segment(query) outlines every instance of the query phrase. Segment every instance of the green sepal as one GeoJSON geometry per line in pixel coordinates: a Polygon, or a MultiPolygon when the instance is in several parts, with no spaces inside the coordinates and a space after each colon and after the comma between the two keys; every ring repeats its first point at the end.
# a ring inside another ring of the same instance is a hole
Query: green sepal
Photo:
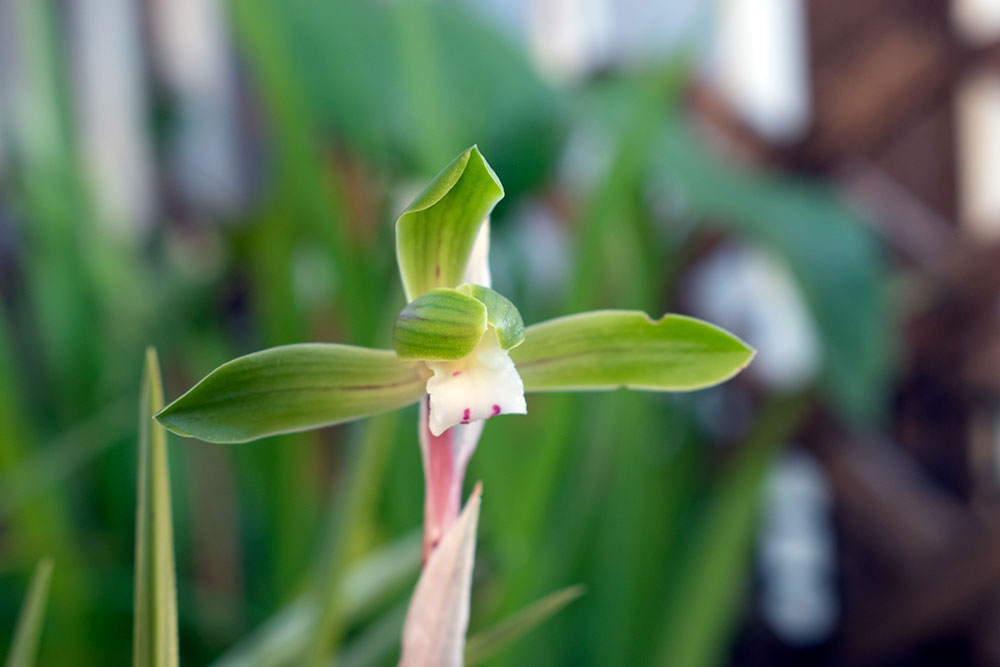
{"type": "Polygon", "coordinates": [[[459,286],[457,290],[474,298],[486,305],[488,324],[494,327],[501,349],[509,350],[521,344],[524,339],[524,325],[522,317],[514,304],[501,294],[489,288],[468,283],[459,286]]]}
{"type": "Polygon", "coordinates": [[[306,430],[339,423],[406,406],[417,401],[425,392],[425,380],[417,363],[399,360],[394,352],[335,344],[310,343],[276,347],[237,358],[214,370],[187,392],[155,416],[161,424],[177,434],[214,442],[243,442],[271,435],[306,430]]]}
{"type": "Polygon", "coordinates": [[[400,359],[427,360],[457,360],[469,354],[479,343],[487,329],[488,315],[486,305],[478,299],[457,290],[438,288],[417,298],[406,306],[396,318],[393,336],[393,345],[400,359]]]}
{"type": "Polygon", "coordinates": [[[461,282],[477,233],[485,219],[504,194],[501,183],[476,146],[472,146],[447,165],[396,221],[397,259],[407,301],[411,301],[437,287],[453,287],[461,282]]]}
{"type": "Polygon", "coordinates": [[[655,321],[641,311],[603,310],[563,317],[531,326],[525,331],[525,342],[510,353],[527,391],[606,390],[624,387],[634,389],[658,391],[684,391],[704,388],[727,380],[744,368],[755,354],[753,349],[725,330],[697,319],[679,315],[666,315],[655,321]]]}

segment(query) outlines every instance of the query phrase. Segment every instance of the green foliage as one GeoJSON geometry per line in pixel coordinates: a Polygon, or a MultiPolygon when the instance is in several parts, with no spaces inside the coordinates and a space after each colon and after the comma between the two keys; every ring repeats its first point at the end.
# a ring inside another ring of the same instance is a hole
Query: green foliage
{"type": "Polygon", "coordinates": [[[133,663],[134,667],[178,667],[179,659],[173,529],[166,437],[165,431],[152,418],[163,406],[163,393],[159,366],[155,349],[149,348],[146,352],[140,403],[135,544],[133,663]]]}
{"type": "Polygon", "coordinates": [[[53,566],[52,560],[47,558],[39,562],[35,569],[21,612],[14,630],[14,637],[5,665],[9,667],[34,667],[42,630],[46,605],[53,566]]]}
{"type": "Polygon", "coordinates": [[[338,423],[402,407],[417,401],[425,390],[416,363],[401,361],[392,352],[335,344],[297,344],[268,349],[235,359],[217,368],[187,392],[157,414],[157,420],[175,433],[214,442],[242,442],[275,434],[299,431],[338,423]]]}
{"type": "MultiPolygon", "coordinates": [[[[139,244],[124,240],[90,211],[75,149],[79,142],[64,89],[70,62],[59,49],[53,0],[20,1],[14,14],[33,14],[15,45],[47,101],[28,132],[3,145],[18,159],[4,164],[0,226],[13,233],[13,280],[0,280],[0,507],[5,531],[0,564],[27,570],[45,553],[60,564],[46,616],[45,656],[53,664],[103,665],[127,663],[132,521],[135,415],[120,402],[134,391],[134,362],[149,339],[162,350],[168,386],[178,390],[221,361],[259,348],[308,340],[338,340],[389,348],[392,320],[404,305],[391,248],[397,197],[475,141],[504,179],[506,199],[492,214],[497,284],[530,322],[587,308],[617,306],[659,313],[677,306],[676,284],[702,227],[767,246],[786,259],[810,304],[824,348],[824,394],[845,412],[873,416],[881,410],[893,331],[881,255],[872,235],[828,187],[735,167],[715,156],[675,115],[687,69],[682,62],[643,72],[611,70],[575,85],[550,86],[533,70],[527,53],[500,31],[455,4],[235,0],[227,5],[254,128],[254,200],[222,221],[206,214],[198,226],[165,214],[162,228],[139,244]],[[559,214],[571,271],[564,286],[540,285],[523,253],[523,211],[538,208],[559,214]],[[595,133],[607,145],[592,179],[569,187],[554,166],[569,137],[595,133]],[[651,210],[648,196],[669,194],[670,215],[651,210]],[[320,298],[305,298],[301,277],[324,284],[320,298]]],[[[496,501],[485,504],[473,616],[477,627],[489,627],[566,582],[585,581],[590,593],[486,664],[653,664],[665,652],[708,659],[726,652],[733,622],[732,591],[743,590],[757,486],[731,482],[737,466],[754,470],[781,439],[777,428],[743,442],[720,477],[714,470],[719,446],[694,417],[712,402],[701,395],[622,394],[607,396],[539,395],[531,398],[529,416],[492,420],[471,466],[496,501]]],[[[320,433],[281,437],[251,448],[219,449],[179,441],[169,454],[186,464],[173,466],[178,578],[182,606],[180,624],[185,664],[207,664],[248,635],[295,639],[241,652],[232,664],[301,664],[310,651],[367,665],[391,664],[417,559],[413,550],[385,575],[394,585],[358,593],[354,572],[420,523],[419,459],[411,409],[320,433]],[[268,618],[298,620],[273,630],[268,618]]],[[[14,627],[22,592],[0,578],[0,627],[14,627]]],[[[339,405],[315,406],[317,423],[350,418],[339,405]]],[[[239,440],[290,427],[257,422],[239,440]]],[[[241,397],[221,393],[217,404],[239,414],[241,397]]],[[[414,375],[411,393],[391,406],[415,400],[424,388],[414,375]]],[[[154,145],[169,144],[158,121],[154,145]]],[[[530,350],[531,329],[514,358],[530,350]]],[[[171,101],[156,97],[169,122],[171,101]]]]}
{"type": "Polygon", "coordinates": [[[754,351],[737,338],[717,327],[693,318],[668,314],[655,322],[643,312],[606,310],[568,316],[531,326],[526,330],[525,343],[511,352],[527,391],[603,390],[625,387],[633,389],[668,391],[692,390],[716,384],[733,376],[751,361],[754,351]]]}
{"type": "Polygon", "coordinates": [[[442,170],[400,216],[396,224],[396,241],[397,259],[407,299],[412,300],[436,287],[454,287],[461,282],[478,232],[484,220],[504,195],[503,186],[477,148],[473,146],[461,154],[442,170]]]}
{"type": "Polygon", "coordinates": [[[585,586],[575,585],[554,592],[537,601],[510,617],[504,619],[488,629],[470,637],[466,645],[465,656],[465,663],[467,667],[481,664],[507,647],[560,611],[567,605],[584,594],[585,586]]]}

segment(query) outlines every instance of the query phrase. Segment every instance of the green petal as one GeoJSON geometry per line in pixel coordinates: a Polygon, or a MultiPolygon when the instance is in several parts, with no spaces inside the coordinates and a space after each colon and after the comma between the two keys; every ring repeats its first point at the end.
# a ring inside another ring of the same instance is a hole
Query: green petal
{"type": "Polygon", "coordinates": [[[755,351],[728,332],[700,320],[678,315],[666,315],[656,322],[640,311],[605,310],[579,314],[552,320],[528,327],[523,344],[510,353],[524,384],[525,391],[604,390],[625,387],[635,389],[661,391],[685,391],[707,387],[729,379],[748,364],[755,351]]]}
{"type": "Polygon", "coordinates": [[[457,360],[469,354],[477,345],[487,329],[487,307],[477,299],[453,289],[436,289],[419,297],[406,306],[396,320],[393,338],[394,347],[400,359],[437,360],[457,360]]]}
{"type": "Polygon", "coordinates": [[[488,324],[495,327],[500,345],[502,349],[508,350],[521,344],[524,339],[524,326],[522,318],[519,312],[512,302],[502,295],[492,289],[478,285],[466,283],[456,288],[461,292],[475,298],[486,306],[488,324]]]}
{"type": "Polygon", "coordinates": [[[425,381],[419,373],[417,363],[402,361],[391,351],[334,344],[309,343],[277,347],[237,358],[219,367],[157,415],[157,421],[175,433],[214,442],[242,442],[271,435],[305,430],[343,422],[402,407],[417,401],[425,393],[425,381]]]}
{"type": "Polygon", "coordinates": [[[397,259],[407,300],[410,301],[436,287],[453,287],[459,284],[465,270],[474,241],[481,224],[504,194],[503,188],[495,174],[477,148],[473,146],[460,155],[441,171],[398,219],[396,225],[397,259]]]}

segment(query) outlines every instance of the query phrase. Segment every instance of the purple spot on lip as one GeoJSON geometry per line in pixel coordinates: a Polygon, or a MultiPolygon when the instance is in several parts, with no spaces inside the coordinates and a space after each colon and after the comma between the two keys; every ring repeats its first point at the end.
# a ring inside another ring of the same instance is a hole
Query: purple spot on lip
{"type": "Polygon", "coordinates": [[[463,418],[462,423],[467,425],[470,421],[470,408],[465,408],[463,414],[463,418]]]}
{"type": "Polygon", "coordinates": [[[493,412],[491,416],[496,416],[500,414],[501,412],[501,408],[499,405],[495,404],[491,407],[493,408],[493,412]]]}
{"type": "Polygon", "coordinates": [[[462,371],[456,371],[452,373],[453,378],[454,377],[456,377],[462,374],[462,371]]]}

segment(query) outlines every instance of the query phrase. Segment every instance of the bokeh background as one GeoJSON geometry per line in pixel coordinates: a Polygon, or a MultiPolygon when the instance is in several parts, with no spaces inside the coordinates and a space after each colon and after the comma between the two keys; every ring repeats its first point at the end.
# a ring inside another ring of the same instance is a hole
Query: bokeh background
{"type": "MultiPolygon", "coordinates": [[[[585,309],[613,307],[700,315],[737,332],[760,351],[750,370],[721,388],[681,395],[626,393],[530,396],[528,416],[490,421],[468,476],[485,484],[470,630],[484,629],[551,591],[579,582],[587,593],[488,665],[1000,665],[1000,244],[1000,3],[995,0],[440,0],[432,2],[317,0],[0,0],[0,654],[4,653],[32,566],[48,554],[56,564],[40,657],[42,665],[118,665],[130,662],[138,382],[144,346],[159,348],[169,398],[232,356],[287,342],[333,341],[386,347],[403,298],[394,260],[393,220],[424,183],[465,147],[477,142],[508,190],[492,219],[494,286],[514,300],[528,323],[585,309]]],[[[235,447],[171,439],[182,661],[190,665],[297,665],[311,617],[308,594],[337,601],[338,665],[394,664],[402,615],[418,570],[422,491],[415,408],[354,424],[235,447]]]]}

